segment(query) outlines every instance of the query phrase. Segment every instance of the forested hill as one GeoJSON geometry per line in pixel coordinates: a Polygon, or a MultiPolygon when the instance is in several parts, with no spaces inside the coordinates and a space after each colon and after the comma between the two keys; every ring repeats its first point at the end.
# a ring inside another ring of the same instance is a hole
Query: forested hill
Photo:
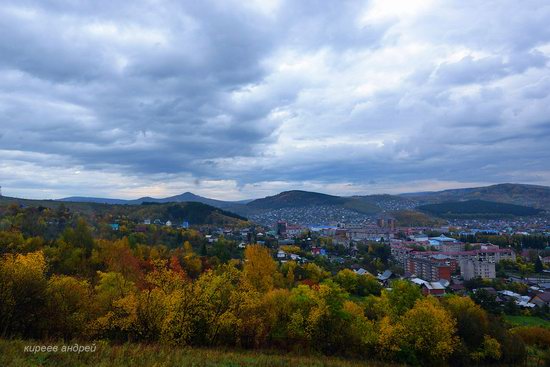
{"type": "Polygon", "coordinates": [[[165,203],[149,203],[145,202],[140,205],[103,204],[90,202],[64,202],[49,200],[34,200],[5,197],[0,197],[0,212],[7,209],[10,205],[14,205],[22,207],[47,208],[57,210],[63,208],[80,215],[91,218],[99,215],[102,216],[109,215],[113,217],[124,216],[137,221],[141,221],[145,219],[166,221],[169,220],[175,223],[179,223],[186,221],[192,224],[212,224],[217,225],[228,224],[232,224],[248,220],[243,216],[205,204],[197,202],[165,203]]]}
{"type": "Polygon", "coordinates": [[[460,201],[471,200],[480,200],[520,205],[542,209],[550,210],[550,187],[533,185],[504,183],[490,186],[459,189],[446,190],[435,192],[429,192],[409,193],[400,195],[400,196],[415,200],[422,204],[429,204],[460,201]]]}
{"type": "Polygon", "coordinates": [[[479,200],[467,200],[469,201],[449,202],[434,204],[420,205],[418,209],[440,217],[451,218],[496,218],[508,216],[528,216],[541,214],[543,210],[524,206],[479,200]]]}
{"type": "Polygon", "coordinates": [[[257,199],[247,204],[250,207],[261,209],[277,209],[285,207],[294,207],[330,205],[343,205],[346,200],[341,197],[314,192],[295,190],[292,191],[285,191],[273,196],[269,196],[261,199],[257,199]]]}
{"type": "Polygon", "coordinates": [[[184,202],[182,203],[170,203],[166,204],[150,203],[144,203],[131,211],[130,217],[134,216],[138,218],[161,218],[175,222],[187,221],[191,224],[227,224],[239,221],[246,221],[247,219],[237,214],[197,202],[184,202]]]}
{"type": "Polygon", "coordinates": [[[295,190],[282,192],[276,195],[254,200],[245,205],[246,209],[251,210],[271,210],[285,208],[296,208],[318,206],[330,206],[341,207],[363,213],[370,214],[375,213],[380,211],[379,207],[372,203],[367,202],[358,197],[343,197],[314,192],[295,190]]]}

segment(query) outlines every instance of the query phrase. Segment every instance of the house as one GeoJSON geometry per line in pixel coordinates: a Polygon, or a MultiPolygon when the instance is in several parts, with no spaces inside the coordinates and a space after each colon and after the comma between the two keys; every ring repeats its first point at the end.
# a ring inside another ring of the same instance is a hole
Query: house
{"type": "Polygon", "coordinates": [[[445,286],[438,282],[427,282],[422,285],[422,289],[421,289],[423,294],[426,295],[443,296],[445,293],[445,286]]]}
{"type": "Polygon", "coordinates": [[[439,282],[431,282],[418,278],[412,278],[411,282],[420,286],[421,288],[422,294],[426,296],[428,295],[441,296],[445,294],[445,285],[439,282]]]}
{"type": "Polygon", "coordinates": [[[290,257],[290,259],[294,261],[302,261],[302,260],[301,256],[300,256],[296,254],[292,254],[291,252],[290,257]]]}
{"type": "Polygon", "coordinates": [[[390,270],[386,270],[382,273],[377,275],[377,279],[383,282],[385,282],[389,280],[393,275],[392,271],[390,270]]]}
{"type": "Polygon", "coordinates": [[[498,291],[498,293],[502,298],[506,300],[513,299],[517,301],[521,300],[521,295],[517,293],[507,290],[501,290],[503,291],[498,291]]]}
{"type": "Polygon", "coordinates": [[[370,274],[367,270],[363,268],[359,268],[359,269],[354,270],[355,273],[359,275],[365,275],[370,274]]]}
{"type": "Polygon", "coordinates": [[[543,293],[539,293],[533,297],[530,301],[530,303],[532,303],[539,307],[548,306],[550,306],[550,292],[541,292],[543,293]]]}
{"type": "Polygon", "coordinates": [[[319,256],[326,256],[327,254],[325,249],[317,247],[314,247],[311,249],[312,255],[319,256]]]}
{"type": "Polygon", "coordinates": [[[453,243],[458,242],[456,239],[448,237],[442,234],[440,236],[436,237],[431,237],[429,238],[429,242],[431,246],[440,246],[447,243],[453,243]]]}
{"type": "Polygon", "coordinates": [[[450,290],[454,293],[458,294],[462,294],[465,293],[465,286],[462,284],[455,284],[457,283],[450,285],[450,290]]]}
{"type": "Polygon", "coordinates": [[[110,224],[112,230],[115,231],[119,231],[119,229],[120,227],[118,223],[114,223],[110,224]]]}
{"type": "Polygon", "coordinates": [[[138,233],[143,233],[147,232],[147,226],[145,225],[136,225],[135,229],[133,230],[138,233]]]}

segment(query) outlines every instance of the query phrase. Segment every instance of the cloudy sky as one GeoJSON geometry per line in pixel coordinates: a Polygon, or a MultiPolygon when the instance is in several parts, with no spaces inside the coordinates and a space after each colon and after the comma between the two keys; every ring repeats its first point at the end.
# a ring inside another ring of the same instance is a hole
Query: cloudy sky
{"type": "Polygon", "coordinates": [[[369,1],[261,0],[186,1],[136,0],[131,2],[50,0],[3,0],[0,5],[0,184],[5,195],[35,198],[56,198],[73,195],[131,198],[147,195],[162,197],[187,191],[222,199],[239,199],[263,196],[292,188],[339,194],[395,193],[510,182],[550,185],[550,3],[546,0],[432,0],[373,0],[369,1]]]}

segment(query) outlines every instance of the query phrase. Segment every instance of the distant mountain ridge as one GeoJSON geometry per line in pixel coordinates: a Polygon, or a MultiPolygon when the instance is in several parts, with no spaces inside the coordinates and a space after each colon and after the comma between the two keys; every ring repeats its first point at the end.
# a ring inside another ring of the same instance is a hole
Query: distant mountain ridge
{"type": "Polygon", "coordinates": [[[108,204],[129,205],[138,205],[145,202],[158,203],[169,203],[173,202],[177,203],[184,202],[197,202],[220,208],[227,208],[231,206],[246,204],[251,200],[235,201],[226,201],[208,198],[197,195],[190,192],[186,192],[182,194],[164,198],[144,197],[132,200],[117,199],[90,197],[70,197],[59,199],[57,201],[72,202],[84,202],[108,204]]]}
{"type": "Polygon", "coordinates": [[[495,202],[475,199],[475,200],[460,201],[421,205],[416,209],[444,218],[466,219],[473,218],[496,218],[522,216],[528,216],[539,215],[544,210],[520,205],[495,202]]]}
{"type": "Polygon", "coordinates": [[[447,202],[473,200],[480,200],[511,204],[526,206],[539,209],[550,210],[550,187],[544,186],[521,184],[503,183],[505,184],[499,184],[481,187],[457,189],[452,189],[434,192],[424,192],[400,194],[399,196],[418,201],[421,204],[433,204],[447,202]]]}
{"type": "Polygon", "coordinates": [[[550,211],[550,187],[533,185],[507,183],[481,187],[454,189],[432,192],[420,192],[395,195],[381,194],[345,197],[300,190],[285,191],[278,194],[253,200],[233,201],[225,201],[203,197],[189,192],[165,198],[144,197],[132,200],[86,197],[69,197],[58,200],[64,201],[129,205],[138,205],[146,202],[161,203],[184,202],[197,202],[228,210],[246,216],[254,212],[276,210],[287,208],[298,208],[324,206],[339,207],[348,209],[365,214],[375,214],[382,211],[411,210],[420,205],[471,200],[478,200],[526,206],[550,211]]]}

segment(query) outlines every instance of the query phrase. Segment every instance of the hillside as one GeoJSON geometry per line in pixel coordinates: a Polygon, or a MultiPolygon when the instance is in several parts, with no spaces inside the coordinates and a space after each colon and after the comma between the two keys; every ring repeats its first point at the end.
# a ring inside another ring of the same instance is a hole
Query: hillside
{"type": "Polygon", "coordinates": [[[14,204],[27,207],[40,207],[56,209],[62,206],[75,213],[90,217],[97,215],[101,215],[110,214],[114,216],[126,216],[135,220],[152,219],[169,220],[176,223],[187,221],[191,224],[214,224],[218,225],[236,223],[240,221],[246,221],[247,219],[240,215],[205,204],[197,202],[167,203],[149,203],[145,202],[139,205],[104,204],[92,202],[65,202],[50,200],[34,200],[4,197],[0,197],[0,207],[5,207],[14,204]]]}
{"type": "Polygon", "coordinates": [[[479,200],[466,200],[468,201],[450,202],[421,205],[417,209],[421,210],[440,217],[451,218],[494,218],[510,216],[527,216],[541,214],[542,210],[524,206],[479,200]]]}
{"type": "Polygon", "coordinates": [[[422,226],[420,227],[429,226],[444,225],[445,221],[441,219],[435,218],[431,216],[421,212],[413,210],[399,210],[391,213],[396,220],[398,226],[409,227],[422,226]]]}
{"type": "Polygon", "coordinates": [[[343,209],[365,214],[375,214],[381,210],[378,206],[359,197],[343,197],[314,192],[295,190],[282,192],[276,195],[254,200],[240,208],[238,207],[229,207],[237,212],[252,213],[259,211],[268,211],[284,209],[319,207],[331,207],[343,209]]]}
{"type": "MultiPolygon", "coordinates": [[[[268,351],[229,350],[225,348],[205,349],[207,348],[172,347],[155,344],[125,344],[121,345],[102,343],[98,343],[97,353],[23,353],[24,347],[28,344],[20,340],[12,340],[0,339],[0,365],[17,367],[38,366],[73,366],[122,367],[129,366],[134,367],[159,366],[157,365],[178,367],[193,366],[202,366],[206,367],[223,366],[239,367],[243,366],[256,367],[316,366],[335,367],[373,367],[398,366],[395,364],[372,360],[358,360],[316,355],[301,355],[297,353],[288,353],[268,351]]],[[[62,346],[63,342],[47,344],[62,346]]]]}
{"type": "Polygon", "coordinates": [[[246,205],[249,207],[259,209],[278,209],[286,207],[322,206],[343,205],[346,203],[346,199],[341,197],[319,193],[296,190],[288,191],[282,192],[276,195],[254,200],[246,205]]]}
{"type": "Polygon", "coordinates": [[[137,219],[154,219],[169,220],[175,223],[179,223],[185,220],[192,224],[228,224],[240,221],[246,221],[246,218],[230,212],[201,203],[195,202],[185,202],[181,203],[169,203],[165,204],[159,203],[144,203],[140,206],[129,208],[129,217],[137,219]]]}
{"type": "Polygon", "coordinates": [[[550,187],[531,185],[506,183],[482,187],[446,190],[437,192],[426,192],[402,194],[399,196],[418,201],[421,204],[428,204],[459,201],[470,200],[480,200],[520,205],[542,209],[550,210],[550,187]]]}

